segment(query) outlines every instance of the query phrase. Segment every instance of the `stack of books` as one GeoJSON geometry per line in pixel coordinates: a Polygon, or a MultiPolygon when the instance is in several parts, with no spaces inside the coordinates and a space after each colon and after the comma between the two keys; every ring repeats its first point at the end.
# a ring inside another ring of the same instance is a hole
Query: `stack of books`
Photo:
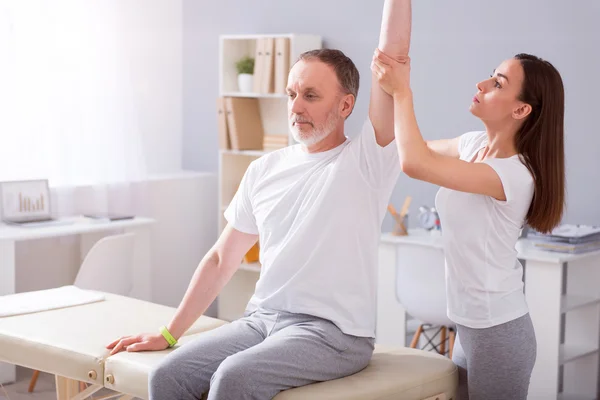
{"type": "Polygon", "coordinates": [[[542,234],[533,230],[528,233],[527,238],[531,240],[536,248],[550,251],[575,254],[593,251],[600,250],[600,226],[574,225],[565,224],[557,227],[549,234],[542,234]]]}
{"type": "Polygon", "coordinates": [[[289,140],[287,135],[277,135],[265,134],[263,140],[263,147],[264,151],[272,151],[280,149],[286,147],[288,144],[288,140],[289,140]]]}

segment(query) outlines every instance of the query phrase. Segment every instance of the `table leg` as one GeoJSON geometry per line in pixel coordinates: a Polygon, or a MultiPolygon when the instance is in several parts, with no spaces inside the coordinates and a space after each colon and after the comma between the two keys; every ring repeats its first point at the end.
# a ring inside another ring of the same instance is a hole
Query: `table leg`
{"type": "Polygon", "coordinates": [[[56,394],[57,400],[69,400],[74,397],[79,393],[79,385],[78,381],[56,375],[55,379],[56,385],[56,394]]]}

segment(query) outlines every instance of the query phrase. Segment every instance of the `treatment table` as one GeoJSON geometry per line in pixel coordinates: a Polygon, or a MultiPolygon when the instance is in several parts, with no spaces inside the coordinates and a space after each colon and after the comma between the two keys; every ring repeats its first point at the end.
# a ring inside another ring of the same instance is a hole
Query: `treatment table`
{"type": "MultiPolygon", "coordinates": [[[[6,362],[50,373],[56,376],[57,400],[83,400],[103,388],[111,389],[119,399],[148,398],[148,374],[172,349],[155,352],[121,352],[109,357],[105,346],[118,337],[146,332],[154,332],[172,318],[175,312],[174,308],[122,296],[102,293],[102,300],[76,305],[0,317],[0,361],[6,362]],[[80,394],[79,380],[91,384],[80,394]]],[[[371,362],[365,369],[353,375],[340,379],[317,383],[284,391],[276,396],[275,400],[324,399],[337,400],[389,400],[394,399],[417,400],[454,400],[457,387],[457,368],[449,359],[433,353],[407,348],[388,348],[376,346],[371,362]]],[[[217,319],[202,316],[186,333],[175,347],[183,346],[199,337],[202,333],[228,323],[217,319]]]]}

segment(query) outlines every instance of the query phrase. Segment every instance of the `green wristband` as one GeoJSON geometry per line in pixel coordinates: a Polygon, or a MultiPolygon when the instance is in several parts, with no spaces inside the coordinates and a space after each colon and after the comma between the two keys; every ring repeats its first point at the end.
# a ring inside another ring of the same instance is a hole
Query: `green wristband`
{"type": "Polygon", "coordinates": [[[176,343],[177,345],[177,340],[171,335],[166,326],[161,326],[160,328],[160,332],[164,338],[165,338],[169,345],[169,347],[173,347],[176,343]]]}

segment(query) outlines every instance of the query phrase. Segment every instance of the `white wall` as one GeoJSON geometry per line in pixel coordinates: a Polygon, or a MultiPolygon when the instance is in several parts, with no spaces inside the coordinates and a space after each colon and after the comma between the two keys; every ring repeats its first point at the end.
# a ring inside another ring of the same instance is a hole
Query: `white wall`
{"type": "MultiPolygon", "coordinates": [[[[213,173],[195,173],[190,172],[158,176],[148,181],[147,193],[149,202],[146,214],[158,220],[152,235],[153,283],[152,287],[153,301],[174,307],[179,304],[200,261],[216,241],[218,233],[217,176],[213,173]]],[[[208,315],[215,315],[211,311],[208,315]]]]}
{"type": "MultiPolygon", "coordinates": [[[[599,107],[600,80],[594,77],[600,69],[600,0],[505,0],[501,2],[474,0],[447,1],[435,0],[413,0],[412,79],[417,117],[423,134],[427,139],[448,138],[482,127],[481,123],[469,113],[468,109],[477,81],[487,77],[502,60],[521,52],[530,52],[548,59],[558,68],[563,77],[566,89],[566,155],[568,188],[566,222],[600,224],[600,188],[595,177],[600,169],[600,158],[597,153],[600,143],[596,114],[599,107]]],[[[370,86],[370,61],[378,40],[384,0],[305,0],[293,6],[289,1],[256,0],[249,2],[226,0],[211,2],[183,0],[184,23],[184,166],[191,169],[216,171],[218,167],[215,98],[218,94],[217,69],[218,35],[228,33],[313,33],[322,35],[325,47],[340,49],[355,61],[361,75],[361,86],[355,111],[347,123],[348,135],[353,136],[366,116],[370,86]]],[[[425,204],[432,206],[437,187],[401,176],[391,199],[399,208],[407,194],[413,197],[410,225],[415,227],[418,206],[425,204]]],[[[388,216],[384,224],[384,231],[392,230],[392,219],[388,216]]]]}

